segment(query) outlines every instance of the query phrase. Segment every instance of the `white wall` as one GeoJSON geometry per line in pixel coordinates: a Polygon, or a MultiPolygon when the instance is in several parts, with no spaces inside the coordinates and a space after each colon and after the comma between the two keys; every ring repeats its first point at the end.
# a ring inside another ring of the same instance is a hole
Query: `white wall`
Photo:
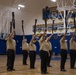
{"type": "MultiPolygon", "coordinates": [[[[10,22],[12,19],[12,12],[14,11],[15,12],[15,16],[16,28],[16,34],[21,35],[22,35],[22,27],[21,29],[22,25],[21,20],[24,20],[24,25],[25,35],[28,35],[33,34],[32,29],[33,24],[34,26],[35,20],[35,19],[39,19],[38,20],[37,24],[44,24],[44,21],[42,19],[42,9],[39,11],[33,12],[29,12],[22,10],[24,9],[19,10],[16,8],[6,7],[2,7],[2,9],[0,11],[1,15],[0,13],[0,16],[4,17],[2,18],[4,19],[0,18],[0,29],[1,27],[0,31],[2,28],[1,29],[2,25],[4,26],[5,25],[5,21],[9,22],[7,24],[7,30],[5,27],[4,29],[8,31],[9,34],[10,26],[10,22]]],[[[2,32],[3,32],[3,31],[2,30],[2,32]]]]}
{"type": "MultiPolygon", "coordinates": [[[[37,0],[4,0],[6,1],[0,0],[0,13],[2,12],[1,11],[9,9],[7,10],[9,11],[5,13],[6,20],[8,20],[7,27],[8,32],[9,34],[9,30],[10,22],[12,17],[11,16],[11,12],[14,11],[15,13],[16,27],[16,34],[21,35],[22,35],[21,22],[21,20],[24,20],[25,24],[24,22],[25,26],[24,27],[25,31],[25,35],[29,35],[32,34],[32,25],[34,25],[34,22],[37,17],[38,21],[37,24],[44,24],[44,21],[42,19],[42,9],[46,6],[50,6],[48,7],[52,6],[57,5],[49,0],[39,0],[41,1],[37,0]],[[20,10],[17,9],[17,6],[19,3],[23,3],[21,4],[25,5],[25,8],[20,10]],[[16,8],[11,8],[11,7],[15,7],[16,8]],[[7,15],[8,14],[10,15],[7,15]]],[[[2,26],[1,22],[3,21],[0,20],[0,28],[2,26]]],[[[3,18],[0,17],[1,20],[3,18]]],[[[3,25],[5,24],[4,22],[3,25]]],[[[2,27],[1,29],[3,30],[2,27]]]]}
{"type": "MultiPolygon", "coordinates": [[[[16,34],[21,35],[22,35],[22,25],[21,20],[24,20],[24,25],[25,35],[28,35],[33,34],[32,29],[33,24],[34,26],[35,20],[36,19],[38,19],[37,24],[44,24],[45,23],[42,19],[42,9],[43,7],[38,10],[37,10],[33,12],[33,10],[35,10],[34,8],[32,11],[28,11],[23,9],[19,10],[17,8],[13,8],[4,6],[1,8],[0,9],[0,16],[3,16],[3,20],[1,17],[0,20],[0,32],[2,28],[1,28],[4,24],[5,26],[6,20],[7,22],[7,27],[5,28],[5,32],[6,30],[9,34],[10,24],[11,19],[12,21],[12,13],[10,12],[14,11],[15,13],[16,29],[16,34]]],[[[50,20],[48,20],[48,24],[51,23],[53,22],[50,20]]],[[[55,22],[60,22],[58,20],[55,22]]]]}

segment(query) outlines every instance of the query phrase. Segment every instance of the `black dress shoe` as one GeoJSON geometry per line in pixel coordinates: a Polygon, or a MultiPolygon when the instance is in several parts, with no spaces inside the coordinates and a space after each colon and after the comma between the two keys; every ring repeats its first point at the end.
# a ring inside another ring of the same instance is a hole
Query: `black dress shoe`
{"type": "Polygon", "coordinates": [[[7,69],[7,71],[13,71],[11,69],[7,69]]]}
{"type": "Polygon", "coordinates": [[[72,69],[76,69],[76,68],[70,68],[72,69]]]}
{"type": "Polygon", "coordinates": [[[41,74],[50,74],[47,72],[41,72],[41,74]]]}
{"type": "Polygon", "coordinates": [[[22,64],[25,65],[29,65],[27,64],[22,64]]]}
{"type": "Polygon", "coordinates": [[[45,72],[41,72],[41,74],[45,74],[45,72]]]}
{"type": "Polygon", "coordinates": [[[15,71],[15,69],[12,69],[12,71],[15,71]]]}
{"type": "Polygon", "coordinates": [[[49,67],[53,67],[51,65],[47,65],[49,67]]]}
{"type": "Polygon", "coordinates": [[[35,67],[31,67],[30,69],[37,69],[35,67]]]}
{"type": "Polygon", "coordinates": [[[48,74],[50,73],[46,72],[44,73],[48,74]]]}
{"type": "Polygon", "coordinates": [[[60,71],[66,72],[68,70],[63,69],[60,71]]]}
{"type": "Polygon", "coordinates": [[[29,64],[24,64],[27,65],[29,64]]]}
{"type": "Polygon", "coordinates": [[[35,67],[32,69],[37,69],[35,67]]]}

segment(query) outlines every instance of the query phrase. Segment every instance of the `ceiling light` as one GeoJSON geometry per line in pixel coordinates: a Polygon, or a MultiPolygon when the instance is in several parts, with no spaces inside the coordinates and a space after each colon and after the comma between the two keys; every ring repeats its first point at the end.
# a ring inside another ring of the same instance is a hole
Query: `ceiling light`
{"type": "Polygon", "coordinates": [[[51,0],[52,2],[56,2],[56,0],[51,0]]]}
{"type": "Polygon", "coordinates": [[[25,6],[20,4],[17,6],[24,8],[25,6]]]}
{"type": "Polygon", "coordinates": [[[20,10],[20,7],[18,5],[18,10],[20,10]]]}

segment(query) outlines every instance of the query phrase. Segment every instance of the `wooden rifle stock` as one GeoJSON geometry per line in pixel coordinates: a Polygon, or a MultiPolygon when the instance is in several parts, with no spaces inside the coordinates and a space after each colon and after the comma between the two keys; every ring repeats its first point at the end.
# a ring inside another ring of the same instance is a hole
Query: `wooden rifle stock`
{"type": "Polygon", "coordinates": [[[68,10],[66,10],[65,16],[66,14],[65,20],[66,32],[64,33],[67,33],[67,20],[68,20],[67,16],[68,10]]]}
{"type": "Polygon", "coordinates": [[[47,19],[45,19],[45,28],[47,32],[47,19]]]}
{"type": "Polygon", "coordinates": [[[22,27],[23,37],[24,35],[24,26],[23,23],[24,25],[24,20],[22,20],[22,27]]]}
{"type": "MultiPolygon", "coordinates": [[[[15,16],[13,11],[12,13],[12,22],[13,28],[15,31],[15,16]]],[[[14,31],[14,33],[15,33],[15,32],[14,31]]]]}
{"type": "Polygon", "coordinates": [[[10,34],[12,31],[12,22],[10,22],[10,34]]]}
{"type": "Polygon", "coordinates": [[[67,18],[65,16],[65,20],[66,30],[66,34],[67,32],[67,18]]]}
{"type": "Polygon", "coordinates": [[[53,20],[52,28],[52,32],[53,34],[54,24],[55,20],[53,20]]]}
{"type": "Polygon", "coordinates": [[[36,29],[37,19],[35,19],[34,31],[34,34],[36,34],[36,29]]]}

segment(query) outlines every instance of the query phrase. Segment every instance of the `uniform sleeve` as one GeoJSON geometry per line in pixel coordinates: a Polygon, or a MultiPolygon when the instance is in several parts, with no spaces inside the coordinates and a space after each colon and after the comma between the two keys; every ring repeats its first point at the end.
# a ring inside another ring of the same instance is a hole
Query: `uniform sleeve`
{"type": "Polygon", "coordinates": [[[30,42],[28,45],[30,51],[30,42]]]}
{"type": "Polygon", "coordinates": [[[9,38],[8,36],[7,41],[11,41],[10,36],[9,38]]]}
{"type": "Polygon", "coordinates": [[[28,49],[29,51],[29,44],[27,42],[28,49]]]}
{"type": "Polygon", "coordinates": [[[30,41],[29,45],[30,45],[34,44],[30,41]]]}
{"type": "Polygon", "coordinates": [[[39,40],[39,42],[40,44],[43,40],[42,36],[39,40]]]}
{"type": "Polygon", "coordinates": [[[15,48],[16,46],[16,41],[14,39],[15,43],[15,48]]]}
{"type": "Polygon", "coordinates": [[[36,49],[36,44],[35,46],[35,51],[36,49]]]}
{"type": "Polygon", "coordinates": [[[46,41],[48,41],[48,37],[47,36],[46,41]]]}
{"type": "Polygon", "coordinates": [[[60,42],[63,42],[63,36],[60,40],[60,42]]]}
{"type": "Polygon", "coordinates": [[[71,38],[70,41],[71,43],[73,40],[73,38],[71,38]]]}

